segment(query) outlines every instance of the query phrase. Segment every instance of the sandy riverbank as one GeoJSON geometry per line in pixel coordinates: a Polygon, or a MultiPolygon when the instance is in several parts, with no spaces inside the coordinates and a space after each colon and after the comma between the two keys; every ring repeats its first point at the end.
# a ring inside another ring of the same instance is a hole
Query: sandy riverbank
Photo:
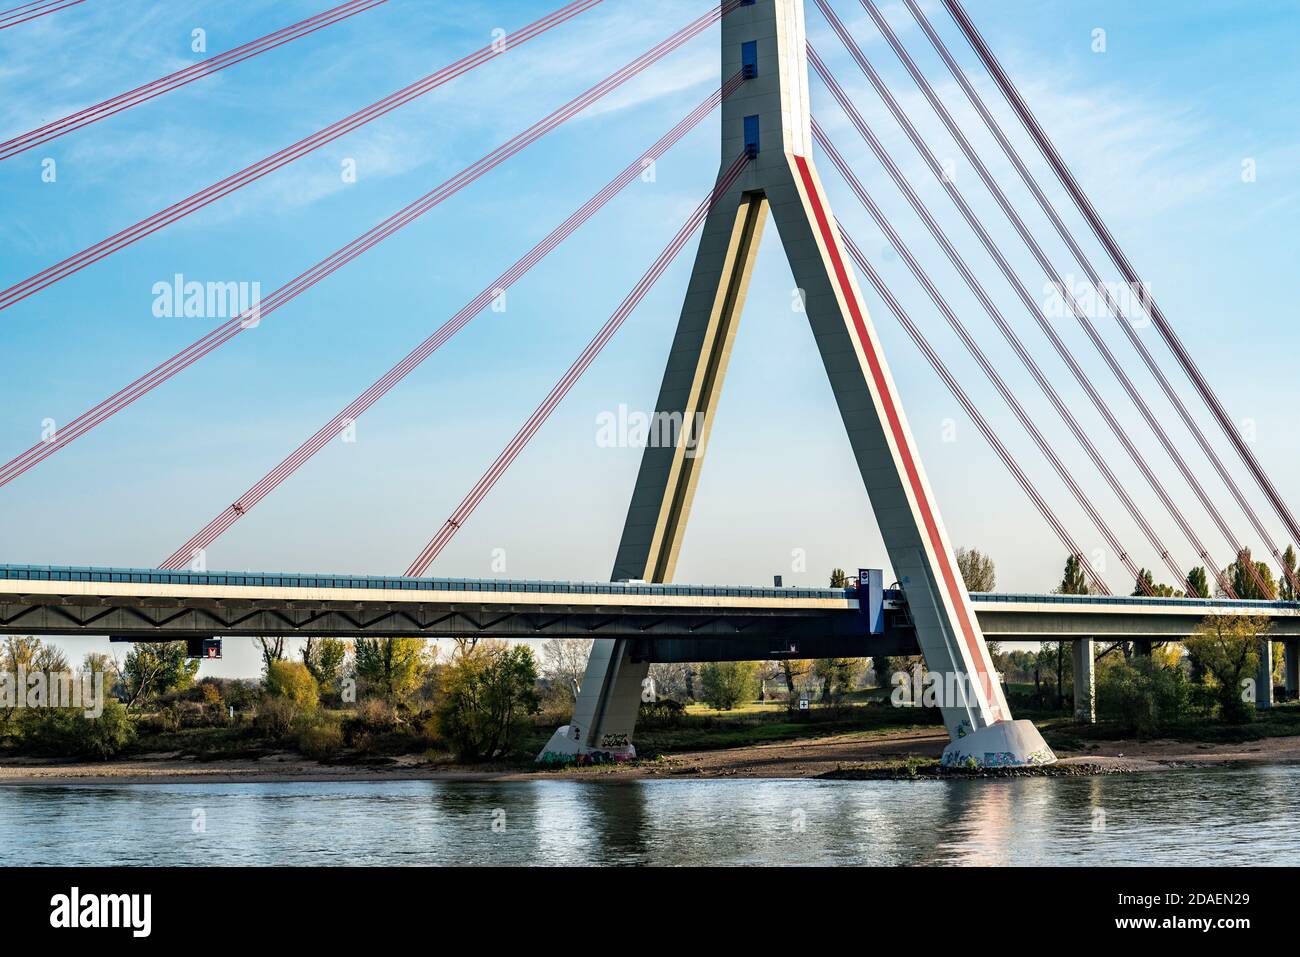
{"type": "MultiPolygon", "coordinates": [[[[840,735],[722,750],[683,752],[656,760],[618,766],[563,770],[536,770],[513,767],[466,767],[432,764],[417,756],[405,756],[383,765],[326,765],[288,753],[247,760],[201,762],[171,754],[149,755],[106,763],[28,760],[0,762],[0,785],[234,783],[282,781],[373,781],[428,780],[481,782],[559,778],[607,781],[684,778],[813,778],[842,768],[915,758],[937,758],[947,740],[941,729],[885,734],[840,735]]],[[[1061,764],[1079,774],[1170,770],[1238,763],[1300,763],[1300,737],[1278,737],[1237,744],[1201,744],[1171,741],[1112,741],[1092,743],[1085,752],[1061,753],[1061,764]]]]}

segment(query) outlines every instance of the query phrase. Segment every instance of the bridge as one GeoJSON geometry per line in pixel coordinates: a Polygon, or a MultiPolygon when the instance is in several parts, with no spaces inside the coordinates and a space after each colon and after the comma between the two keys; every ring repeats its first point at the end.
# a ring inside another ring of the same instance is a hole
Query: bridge
{"type": "MultiPolygon", "coordinates": [[[[197,572],[82,567],[0,566],[0,634],[84,634],[147,641],[246,636],[355,637],[390,635],[441,638],[469,635],[512,639],[617,637],[643,641],[646,661],[752,660],[778,656],[806,658],[920,653],[901,589],[883,590],[884,628],[873,635],[860,606],[858,588],[824,588],[427,578],[239,572],[197,572]],[[744,648],[744,655],[723,652],[728,643],[744,648]],[[815,650],[808,641],[829,641],[815,650]]],[[[1207,614],[1262,616],[1270,621],[1273,638],[1300,639],[1300,602],[1037,594],[970,593],[986,638],[1026,641],[1085,640],[1162,641],[1188,638],[1207,614]]]]}
{"type": "MultiPolygon", "coordinates": [[[[625,640],[634,661],[648,663],[915,655],[921,652],[901,589],[881,590],[881,623],[874,630],[862,607],[859,589],[437,578],[32,566],[0,566],[0,634],[95,635],[118,641],[186,641],[199,650],[204,640],[238,637],[328,637],[411,636],[424,638],[489,637],[517,640],[563,638],[625,640]]],[[[1076,712],[1088,721],[1096,717],[1092,697],[1094,646],[1097,641],[1157,642],[1186,639],[1208,615],[1261,616],[1271,623],[1266,642],[1281,640],[1286,651],[1286,692],[1300,691],[1300,602],[1199,598],[970,593],[985,638],[1012,641],[1059,641],[1073,643],[1076,669],[1076,712]]],[[[1266,707],[1271,703],[1271,688],[1261,693],[1266,707]]]]}
{"type": "MultiPolygon", "coordinates": [[[[278,462],[149,570],[6,566],[0,572],[0,632],[95,634],[133,641],[273,635],[586,636],[596,640],[573,720],[552,738],[552,753],[629,756],[642,685],[651,661],[913,653],[960,690],[942,706],[951,763],[1029,764],[1055,760],[1032,723],[1013,718],[985,638],[1072,641],[1079,692],[1091,708],[1094,643],[1103,638],[1145,642],[1184,637],[1209,613],[1264,616],[1288,649],[1287,684],[1295,688],[1297,606],[1272,597],[1300,595],[1300,578],[1278,541],[1300,543],[1300,523],[1159,304],[1146,293],[1135,303],[1119,303],[1101,272],[1112,267],[1129,289],[1150,291],[960,0],[942,0],[954,26],[1092,235],[1081,243],[983,95],[916,0],[902,4],[990,137],[1071,257],[1063,270],[1043,245],[874,0],[856,1],[946,132],[969,171],[956,178],[899,99],[831,0],[812,1],[842,50],[838,63],[808,41],[803,0],[724,0],[273,291],[81,412],[44,426],[38,441],[0,465],[2,491],[213,353],[236,342],[294,300],[716,26],[720,35],[718,87],[573,212],[278,462]],[[396,578],[207,572],[209,550],[295,474],[717,110],[721,160],[703,198],[474,485],[396,578]],[[797,287],[792,303],[809,325],[887,553],[897,590],[775,589],[672,584],[755,261],[769,219],[775,224],[797,287]],[[654,410],[664,440],[646,443],[608,583],[491,581],[424,577],[676,258],[700,234],[654,410]],[[964,412],[1073,565],[1070,595],[969,594],[859,281],[863,280],[964,412]],[[942,324],[919,325],[836,216],[814,156],[822,156],[919,286],[942,324]],[[843,129],[851,129],[934,241],[926,253],[914,252],[812,109],[812,74],[843,129]],[[950,265],[1034,385],[1033,403],[1022,400],[932,273],[932,262],[950,265]],[[946,326],[1047,469],[1025,468],[995,421],[934,347],[946,326]],[[972,268],[930,205],[901,171],[917,159],[997,269],[972,268]],[[872,90],[912,148],[900,165],[836,73],[843,65],[872,90]],[[1007,255],[966,194],[982,186],[1027,250],[1007,255]],[[1122,393],[1123,415],[1078,357],[1085,342],[1122,393]],[[1031,322],[1009,319],[988,287],[985,272],[1008,285],[1031,322]],[[1040,272],[1058,293],[1075,345],[1042,301],[1040,272]],[[1093,437],[1111,435],[1141,482],[1128,481],[1093,437]],[[1105,429],[1082,420],[1056,382],[1072,382],[1105,429]],[[1118,598],[1106,568],[1122,568],[1141,597],[1118,598]],[[1144,560],[1188,597],[1166,599],[1144,560]],[[1095,240],[1110,266],[1096,267],[1084,248],[1095,240]],[[1094,321],[1097,312],[1117,325],[1108,338],[1094,321]],[[1275,564],[1277,576],[1252,558],[1251,547],[1275,564]],[[1077,271],[1088,278],[1083,291],[1063,279],[1077,271]],[[1075,299],[1095,289],[1099,310],[1075,299]],[[1012,263],[1036,262],[1032,279],[1012,263]]],[[[498,32],[491,43],[0,291],[0,310],[32,308],[40,293],[338,139],[580,18],[596,17],[605,0],[571,0],[531,23],[498,32]]],[[[251,59],[387,10],[386,0],[351,0],[0,143],[0,163],[75,133],[251,59]]],[[[0,14],[4,31],[86,1],[0,14]]]]}

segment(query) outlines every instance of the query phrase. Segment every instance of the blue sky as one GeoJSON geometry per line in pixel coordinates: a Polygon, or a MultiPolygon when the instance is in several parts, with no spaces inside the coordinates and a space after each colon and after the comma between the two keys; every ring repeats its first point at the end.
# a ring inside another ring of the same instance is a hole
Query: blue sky
{"type": "MultiPolygon", "coordinates": [[[[154,566],[682,117],[718,84],[716,27],[584,116],[578,118],[0,492],[0,562],[154,566]]],[[[1291,501],[1297,493],[1293,374],[1300,147],[1294,113],[1300,16],[1290,3],[969,2],[971,12],[1238,420],[1251,420],[1255,451],[1291,501]],[[1092,52],[1094,29],[1106,30],[1106,52],[1092,52]],[[1245,159],[1255,160],[1256,181],[1241,181],[1245,159]]],[[[64,422],[208,330],[211,320],[154,317],[152,286],[178,273],[199,281],[258,281],[267,293],[706,10],[701,1],[605,2],[597,9],[0,314],[0,459],[36,442],[45,419],[64,422]],[[355,159],[357,182],[339,175],[355,159]]],[[[506,313],[485,313],[362,419],[355,444],[333,443],[211,549],[210,568],[401,572],[709,188],[718,162],[715,115],[659,163],[654,183],[636,183],[512,291],[506,313]]],[[[542,14],[541,3],[392,0],[383,6],[0,164],[0,285],[7,286],[449,62],[542,14]],[[57,161],[57,182],[41,182],[42,159],[57,161]]],[[[883,550],[806,323],[790,310],[792,279],[771,231],[750,295],[677,577],[688,581],[821,583],[829,567],[884,564],[883,550]],[[792,570],[793,550],[807,554],[807,572],[792,570]]],[[[597,446],[595,417],[622,404],[641,410],[653,403],[694,248],[675,264],[430,573],[488,576],[500,548],[510,577],[600,579],[608,574],[640,452],[597,446]]],[[[205,29],[211,55],[326,9],[326,2],[96,0],[0,33],[0,139],[193,63],[191,30],[205,29]]],[[[872,293],[867,294],[953,541],[992,553],[1003,589],[1046,590],[1058,579],[1063,550],[872,293]]],[[[811,4],[809,35],[1075,407],[1182,565],[1193,554],[1073,384],[811,4]]],[[[1002,343],[816,79],[813,109],[1076,470],[1141,565],[1159,563],[1002,343]]],[[[820,163],[837,212],[1005,436],[1085,549],[1100,542],[827,163],[820,163]]],[[[1078,274],[900,4],[885,4],[892,22],[1063,270],[1078,274]]],[[[1061,329],[1217,557],[1232,557],[1072,322],[1061,329]]],[[[855,0],[833,3],[943,157],[959,155],[855,0]]],[[[1044,282],[969,169],[955,179],[1035,290],[1044,282]]],[[[1010,130],[1019,129],[942,8],[930,2],[931,18],[1010,130]]],[[[1106,575],[1117,592],[1132,585],[1113,557],[1106,575]]],[[[1227,507],[1228,522],[1259,549],[1238,511],[1227,507]]],[[[1016,138],[1050,186],[1050,175],[1018,131],[1016,138]]],[[[1157,402],[1190,457],[1192,442],[1157,402]]],[[[1203,467],[1212,495],[1227,496],[1203,467]]]]}

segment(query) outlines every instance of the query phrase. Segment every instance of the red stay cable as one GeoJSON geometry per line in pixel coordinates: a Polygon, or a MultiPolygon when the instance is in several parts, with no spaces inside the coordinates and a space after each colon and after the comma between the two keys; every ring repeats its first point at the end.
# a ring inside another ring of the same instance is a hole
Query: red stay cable
{"type": "Polygon", "coordinates": [[[453,514],[422,550],[404,573],[408,578],[422,575],[468,519],[478,505],[518,456],[549,417],[551,413],[604,348],[704,221],[714,204],[735,182],[749,161],[748,154],[742,154],[727,168],[711,191],[588,345],[462,501],[453,514]]]}
{"type": "Polygon", "coordinates": [[[0,143],[0,160],[6,159],[46,142],[125,110],[250,58],[327,27],[384,3],[389,0],[349,0],[338,6],[128,91],[45,124],[37,128],[0,143]]]}
{"type": "Polygon", "coordinates": [[[716,8],[680,30],[593,87],[442,184],[280,288],[253,309],[231,319],[69,423],[51,436],[0,467],[0,488],[220,346],[256,325],[284,304],[419,217],[648,68],[716,22],[722,11],[716,8]]]}
{"type": "Polygon", "coordinates": [[[741,84],[739,73],[630,164],[608,184],[431,335],[304,442],[292,453],[160,564],[161,569],[179,569],[187,566],[220,536],[303,465],[486,308],[500,292],[511,287],[590,218],[643,173],[646,163],[657,160],[713,111],[723,98],[741,84]]]}

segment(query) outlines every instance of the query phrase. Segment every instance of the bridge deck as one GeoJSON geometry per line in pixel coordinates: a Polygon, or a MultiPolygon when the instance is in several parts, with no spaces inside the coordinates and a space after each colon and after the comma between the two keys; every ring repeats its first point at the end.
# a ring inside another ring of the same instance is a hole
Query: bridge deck
{"type": "MultiPolygon", "coordinates": [[[[909,629],[897,627],[895,611],[901,607],[901,592],[886,591],[887,635],[866,636],[855,589],[433,578],[35,566],[0,566],[0,634],[95,634],[139,640],[209,636],[414,634],[435,637],[470,633],[508,637],[631,637],[647,642],[647,654],[666,655],[668,643],[726,640],[764,657],[778,653],[812,657],[813,645],[834,655],[909,654],[915,647],[909,629]]],[[[1188,636],[1206,614],[1265,615],[1279,638],[1300,636],[1300,603],[1133,597],[975,593],[970,595],[985,634],[998,639],[1043,640],[1091,638],[1173,639],[1188,636]]],[[[681,646],[672,655],[691,653],[681,646]]]]}

